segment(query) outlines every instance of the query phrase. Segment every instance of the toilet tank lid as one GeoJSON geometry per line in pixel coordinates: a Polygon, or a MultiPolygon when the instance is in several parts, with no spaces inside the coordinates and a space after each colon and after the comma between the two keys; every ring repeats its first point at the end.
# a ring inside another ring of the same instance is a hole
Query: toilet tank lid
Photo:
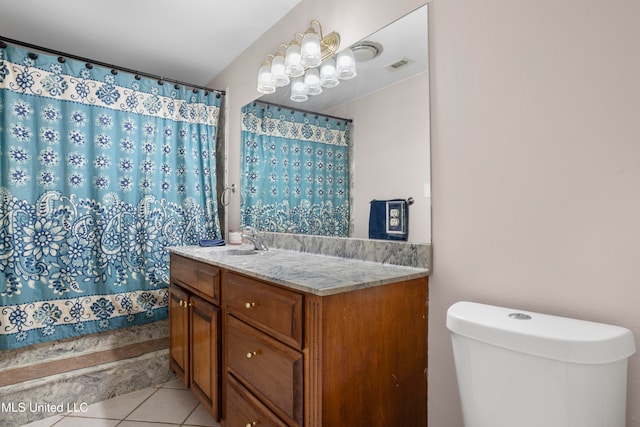
{"type": "Polygon", "coordinates": [[[623,327],[526,311],[463,301],[454,304],[448,309],[446,323],[449,330],[459,335],[515,351],[567,362],[590,364],[606,364],[627,358],[635,352],[635,344],[632,332],[623,327]]]}

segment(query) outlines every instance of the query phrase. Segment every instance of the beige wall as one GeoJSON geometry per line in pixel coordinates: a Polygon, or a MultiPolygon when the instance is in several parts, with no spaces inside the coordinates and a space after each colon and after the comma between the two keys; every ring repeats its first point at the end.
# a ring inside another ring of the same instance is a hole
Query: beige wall
{"type": "MultiPolygon", "coordinates": [[[[640,345],[640,49],[640,2],[633,0],[598,1],[594,0],[544,0],[535,2],[520,0],[431,0],[430,13],[434,275],[430,279],[429,362],[429,425],[435,427],[462,427],[449,335],[445,327],[445,310],[457,300],[472,300],[616,324],[632,329],[640,345]]],[[[640,426],[640,356],[630,358],[627,426],[640,426]]]]}

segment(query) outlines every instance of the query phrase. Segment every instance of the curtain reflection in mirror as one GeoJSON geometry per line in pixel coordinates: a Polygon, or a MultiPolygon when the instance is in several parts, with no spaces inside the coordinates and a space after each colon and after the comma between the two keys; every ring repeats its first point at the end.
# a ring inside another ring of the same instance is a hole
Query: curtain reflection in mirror
{"type": "Polygon", "coordinates": [[[241,222],[243,226],[252,226],[264,231],[348,237],[349,232],[349,164],[350,120],[301,111],[258,102],[254,102],[243,107],[242,114],[241,222]]]}

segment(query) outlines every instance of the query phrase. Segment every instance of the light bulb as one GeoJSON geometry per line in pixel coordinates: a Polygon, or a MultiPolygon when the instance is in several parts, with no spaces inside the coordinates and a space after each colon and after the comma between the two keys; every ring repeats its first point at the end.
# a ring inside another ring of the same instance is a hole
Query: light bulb
{"type": "Polygon", "coordinates": [[[320,68],[320,82],[323,87],[328,88],[336,87],[339,83],[339,79],[337,74],[335,58],[334,60],[332,57],[326,59],[322,64],[320,68]]]}
{"type": "Polygon", "coordinates": [[[308,97],[305,91],[305,86],[302,76],[291,79],[291,85],[290,100],[297,102],[302,102],[307,101],[308,97]]]}
{"type": "Polygon", "coordinates": [[[338,53],[336,62],[337,64],[337,73],[339,78],[343,80],[347,80],[353,78],[357,75],[356,68],[356,64],[351,49],[347,48],[338,53]]]}
{"type": "Polygon", "coordinates": [[[321,63],[321,53],[320,40],[319,35],[315,32],[311,31],[306,33],[302,39],[301,50],[301,65],[306,68],[313,68],[319,66],[321,63]]]}
{"type": "Polygon", "coordinates": [[[305,90],[308,95],[317,95],[322,93],[322,87],[320,81],[319,73],[317,68],[307,70],[304,77],[304,82],[305,90]]]}
{"type": "Polygon", "coordinates": [[[275,84],[274,84],[271,72],[271,66],[269,62],[265,62],[259,69],[258,78],[258,83],[257,88],[258,92],[265,94],[270,94],[275,92],[276,90],[275,84]]]}
{"type": "Polygon", "coordinates": [[[276,87],[281,87],[289,84],[290,79],[289,78],[285,71],[285,60],[284,55],[280,54],[275,56],[272,62],[271,69],[271,73],[273,81],[276,87]]]}
{"type": "Polygon", "coordinates": [[[285,72],[291,77],[298,77],[304,75],[304,68],[301,64],[301,58],[300,45],[296,42],[292,42],[288,47],[286,51],[285,60],[285,72]]]}

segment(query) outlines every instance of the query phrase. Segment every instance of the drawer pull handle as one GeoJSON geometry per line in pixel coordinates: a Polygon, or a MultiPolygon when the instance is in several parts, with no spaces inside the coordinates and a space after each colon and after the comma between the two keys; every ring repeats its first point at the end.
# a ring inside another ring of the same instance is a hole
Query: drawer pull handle
{"type": "Polygon", "coordinates": [[[246,303],[245,304],[245,308],[249,309],[256,306],[256,303],[254,302],[248,302],[246,303]]]}
{"type": "Polygon", "coordinates": [[[256,356],[257,356],[258,353],[254,351],[255,352],[248,352],[246,355],[247,358],[252,358],[256,356]]]}
{"type": "Polygon", "coordinates": [[[245,427],[252,427],[257,425],[259,423],[256,421],[251,422],[247,423],[245,427]]]}

